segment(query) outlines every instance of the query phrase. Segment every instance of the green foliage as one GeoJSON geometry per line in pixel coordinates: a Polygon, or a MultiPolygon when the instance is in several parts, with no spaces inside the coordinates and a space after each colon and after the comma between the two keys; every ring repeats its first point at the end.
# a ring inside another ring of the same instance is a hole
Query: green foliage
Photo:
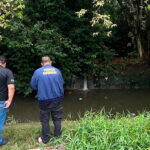
{"type": "Polygon", "coordinates": [[[111,75],[117,71],[111,63],[112,57],[121,56],[127,56],[135,50],[133,46],[127,47],[131,41],[126,30],[130,30],[126,22],[124,21],[120,7],[116,0],[114,0],[111,4],[109,0],[99,1],[98,0],[93,2],[89,0],[84,1],[76,0],[78,1],[70,0],[39,0],[37,1],[25,0],[23,4],[22,1],[14,6],[14,10],[13,12],[18,14],[18,17],[10,17],[9,23],[6,29],[2,29],[1,32],[3,39],[0,43],[0,55],[5,55],[8,59],[8,67],[14,71],[16,83],[16,88],[18,92],[27,95],[32,92],[30,85],[31,77],[35,69],[40,68],[40,61],[42,56],[47,55],[52,59],[54,66],[60,69],[65,80],[66,84],[78,76],[82,78],[84,74],[89,74],[97,78],[100,76],[104,78],[111,72],[111,75]],[[94,11],[99,18],[95,25],[91,27],[91,20],[94,19],[94,11]],[[81,8],[88,10],[83,16],[79,18],[76,12],[80,12],[81,8]],[[118,25],[112,28],[114,24],[118,25]],[[111,36],[110,36],[106,33],[111,33],[111,36]]]}
{"type": "Polygon", "coordinates": [[[147,6],[149,7],[147,7],[150,12],[150,5],[147,6]]]}
{"type": "Polygon", "coordinates": [[[123,0],[117,0],[119,5],[128,24],[130,28],[130,30],[132,34],[132,36],[130,36],[132,39],[132,41],[138,52],[140,58],[142,58],[146,48],[144,40],[146,39],[142,38],[147,34],[146,25],[146,21],[147,17],[146,16],[145,5],[149,4],[148,3],[148,1],[141,0],[137,1],[123,0]]]}
{"type": "Polygon", "coordinates": [[[40,60],[42,56],[46,55],[50,56],[54,64],[60,68],[62,72],[65,79],[69,76],[70,76],[75,72],[79,70],[78,66],[78,62],[75,63],[74,60],[76,56],[80,52],[81,48],[72,43],[69,39],[64,37],[59,33],[58,33],[57,29],[52,28],[44,29],[45,24],[41,21],[34,24],[33,30],[30,30],[30,27],[25,27],[22,23],[10,25],[9,30],[12,34],[13,35],[5,37],[5,41],[7,46],[7,51],[8,49],[9,53],[6,52],[6,56],[10,58],[9,61],[9,65],[12,66],[15,71],[16,86],[19,92],[24,92],[26,96],[28,94],[31,92],[30,85],[30,80],[32,75],[34,71],[38,67],[40,67],[40,60]],[[74,70],[71,69],[74,68],[74,70]],[[20,31],[19,33],[17,32],[20,31]]]}
{"type": "MultiPolygon", "coordinates": [[[[76,14],[76,8],[73,8],[72,2],[62,0],[62,1],[54,0],[56,1],[31,1],[27,0],[25,4],[27,6],[24,10],[24,15],[23,20],[13,19],[8,26],[7,30],[3,30],[3,40],[0,44],[1,50],[2,48],[1,54],[6,55],[9,60],[8,66],[10,66],[15,74],[16,88],[19,93],[23,93],[27,96],[31,91],[30,84],[31,77],[35,69],[40,68],[40,60],[42,56],[47,55],[52,59],[53,65],[61,70],[66,83],[70,81],[77,76],[81,76],[86,73],[90,73],[93,74],[96,66],[99,59],[103,59],[105,53],[100,54],[103,48],[100,43],[100,37],[106,37],[105,33],[96,37],[93,36],[93,32],[97,31],[100,29],[91,27],[90,21],[93,15],[89,12],[83,18],[78,18],[76,14]]],[[[86,4],[88,9],[89,8],[93,9],[91,2],[87,5],[85,1],[80,7],[84,6],[86,4]]],[[[80,2],[77,3],[80,4],[80,2]]]]}
{"type": "MultiPolygon", "coordinates": [[[[86,112],[83,118],[76,121],[66,121],[68,120],[62,122],[62,136],[59,138],[53,138],[52,132],[53,130],[53,125],[51,124],[52,128],[51,129],[51,139],[48,144],[43,146],[43,148],[54,145],[58,148],[60,144],[64,143],[65,149],[72,150],[83,150],[87,149],[88,150],[107,150],[134,149],[138,150],[150,148],[150,133],[149,135],[150,129],[150,113],[146,112],[137,116],[133,116],[130,112],[126,115],[122,115],[118,113],[115,115],[104,113],[102,110],[100,113],[86,112]]],[[[4,136],[8,137],[12,141],[1,149],[5,150],[9,149],[14,150],[22,150],[40,147],[37,141],[41,131],[40,125],[36,123],[29,123],[25,124],[9,124],[4,130],[4,136]]]]}
{"type": "Polygon", "coordinates": [[[150,115],[148,114],[147,114],[146,118],[144,114],[139,115],[134,118],[133,119],[131,114],[124,116],[118,114],[113,118],[115,119],[109,119],[109,115],[103,114],[102,112],[98,114],[92,113],[93,112],[89,112],[85,114],[84,118],[81,118],[79,121],[71,131],[66,131],[63,136],[66,140],[67,138],[67,142],[70,145],[66,145],[67,150],[68,149],[82,149],[80,150],[89,149],[97,150],[122,149],[146,149],[150,147],[149,141],[150,139],[149,131],[150,115]]]}
{"type": "Polygon", "coordinates": [[[128,56],[131,58],[137,58],[138,55],[136,51],[131,51],[133,52],[128,53],[128,56]]]}
{"type": "MultiPolygon", "coordinates": [[[[25,5],[23,5],[23,0],[1,0],[0,3],[0,11],[1,9],[0,14],[0,28],[2,28],[6,29],[8,26],[8,24],[11,18],[17,17],[21,19],[22,19],[23,15],[21,14],[23,13],[22,10],[23,9],[25,8],[25,5]]],[[[0,34],[0,39],[1,41],[2,37],[0,34]]]]}

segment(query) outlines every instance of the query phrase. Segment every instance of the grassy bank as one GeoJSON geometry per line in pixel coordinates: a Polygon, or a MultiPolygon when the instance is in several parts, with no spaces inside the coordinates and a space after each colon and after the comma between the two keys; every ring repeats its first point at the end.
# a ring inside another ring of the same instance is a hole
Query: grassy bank
{"type": "MultiPolygon", "coordinates": [[[[51,138],[51,139],[47,146],[54,145],[58,146],[62,143],[64,143],[66,149],[71,150],[144,150],[149,149],[150,145],[150,113],[144,113],[134,117],[130,114],[126,115],[122,115],[118,114],[115,116],[107,115],[101,112],[98,114],[91,112],[87,112],[84,117],[76,121],[63,121],[63,133],[61,138],[57,139],[51,138]]],[[[37,140],[38,136],[39,136],[41,131],[39,123],[32,123],[28,124],[21,124],[15,125],[11,124],[5,127],[3,135],[9,138],[10,143],[2,148],[2,150],[27,150],[33,148],[39,147],[37,140]]],[[[51,131],[54,130],[52,126],[51,131]]]]}

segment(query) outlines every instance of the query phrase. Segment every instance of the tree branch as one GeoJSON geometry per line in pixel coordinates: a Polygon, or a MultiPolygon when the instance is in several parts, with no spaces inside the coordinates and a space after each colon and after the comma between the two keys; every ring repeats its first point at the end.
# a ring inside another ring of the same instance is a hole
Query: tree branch
{"type": "Polygon", "coordinates": [[[139,13],[139,18],[141,22],[142,20],[143,8],[143,0],[140,0],[139,13]]]}
{"type": "Polygon", "coordinates": [[[124,13],[126,18],[129,25],[130,26],[132,26],[132,20],[130,19],[130,15],[125,6],[123,5],[122,0],[117,0],[121,8],[124,13]]]}

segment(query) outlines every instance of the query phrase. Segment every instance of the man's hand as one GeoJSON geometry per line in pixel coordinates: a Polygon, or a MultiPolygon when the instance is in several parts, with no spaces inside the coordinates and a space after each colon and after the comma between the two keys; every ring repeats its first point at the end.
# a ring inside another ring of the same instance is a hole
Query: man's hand
{"type": "Polygon", "coordinates": [[[8,99],[5,103],[5,107],[3,108],[7,108],[11,105],[14,94],[15,90],[15,88],[14,84],[9,84],[8,87],[8,99]]]}
{"type": "Polygon", "coordinates": [[[3,108],[8,108],[11,104],[12,103],[8,100],[6,101],[5,102],[5,107],[3,108]]]}

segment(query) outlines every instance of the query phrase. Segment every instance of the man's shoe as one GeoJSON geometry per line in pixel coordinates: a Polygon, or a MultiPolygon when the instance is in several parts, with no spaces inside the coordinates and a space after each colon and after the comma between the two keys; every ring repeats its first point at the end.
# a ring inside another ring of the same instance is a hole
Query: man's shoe
{"type": "Polygon", "coordinates": [[[0,146],[2,146],[8,143],[8,139],[6,137],[5,140],[4,138],[0,144],[0,146]]]}
{"type": "Polygon", "coordinates": [[[39,144],[44,144],[41,137],[39,137],[38,140],[39,144]]]}

